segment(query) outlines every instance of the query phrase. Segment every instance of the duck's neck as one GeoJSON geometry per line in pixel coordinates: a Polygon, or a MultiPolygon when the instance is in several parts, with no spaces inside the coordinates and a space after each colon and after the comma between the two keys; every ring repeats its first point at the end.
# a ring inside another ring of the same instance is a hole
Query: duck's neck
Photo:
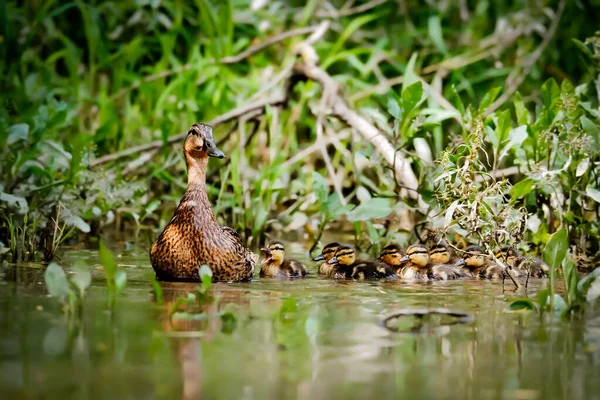
{"type": "Polygon", "coordinates": [[[216,223],[216,218],[213,213],[206,189],[206,169],[208,162],[208,157],[194,158],[186,154],[186,161],[188,173],[188,180],[187,191],[183,201],[188,207],[192,206],[195,210],[194,213],[204,221],[210,220],[216,223]]]}
{"type": "Polygon", "coordinates": [[[186,155],[186,162],[188,173],[188,188],[199,186],[205,189],[206,181],[206,172],[208,161],[208,157],[194,158],[189,155],[186,155]]]}

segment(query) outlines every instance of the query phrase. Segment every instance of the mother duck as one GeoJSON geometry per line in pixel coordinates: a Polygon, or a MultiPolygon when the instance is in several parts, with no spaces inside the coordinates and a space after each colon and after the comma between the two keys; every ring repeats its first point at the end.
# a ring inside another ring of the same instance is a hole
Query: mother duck
{"type": "Polygon", "coordinates": [[[209,157],[224,158],[224,153],[215,145],[211,126],[199,123],[191,126],[184,143],[184,152],[188,175],[187,189],[171,220],[153,244],[150,253],[150,260],[159,280],[199,280],[199,267],[204,264],[210,267],[215,281],[238,281],[251,279],[258,256],[244,246],[239,236],[232,228],[219,226],[210,204],[206,190],[206,170],[209,157]]]}

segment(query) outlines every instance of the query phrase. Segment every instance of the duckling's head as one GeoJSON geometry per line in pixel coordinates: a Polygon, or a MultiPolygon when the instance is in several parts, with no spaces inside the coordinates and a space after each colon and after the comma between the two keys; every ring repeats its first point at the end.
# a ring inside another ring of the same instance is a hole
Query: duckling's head
{"type": "Polygon", "coordinates": [[[314,260],[312,261],[326,261],[326,262],[333,258],[340,245],[339,243],[334,242],[326,245],[322,250],[321,254],[312,259],[314,260]]]}
{"type": "Polygon", "coordinates": [[[428,251],[426,246],[421,244],[411,246],[407,249],[406,254],[400,261],[410,261],[414,264],[425,267],[429,262],[429,256],[428,251]]]}
{"type": "Polygon", "coordinates": [[[479,246],[469,246],[464,250],[465,252],[463,255],[462,259],[459,260],[456,265],[459,266],[466,265],[467,267],[476,268],[484,266],[487,262],[487,257],[483,251],[479,246]]]}
{"type": "Polygon", "coordinates": [[[347,246],[339,246],[335,254],[335,256],[328,261],[328,264],[337,265],[335,264],[346,265],[351,265],[356,261],[356,257],[355,250],[351,246],[347,246]]]}
{"type": "Polygon", "coordinates": [[[436,263],[441,263],[446,264],[451,261],[452,255],[450,249],[444,244],[437,244],[432,247],[429,251],[429,255],[431,262],[436,263]]]}
{"type": "Polygon", "coordinates": [[[265,253],[265,257],[262,262],[262,264],[273,263],[277,265],[281,265],[285,258],[285,251],[284,247],[282,243],[278,241],[271,241],[266,248],[261,248],[261,251],[265,253]]]}
{"type": "Polygon", "coordinates": [[[190,127],[184,143],[184,150],[186,157],[190,157],[193,159],[198,159],[210,157],[224,158],[225,156],[223,152],[216,146],[213,135],[211,126],[201,123],[196,123],[190,127]]]}
{"type": "Polygon", "coordinates": [[[392,243],[383,248],[378,259],[383,262],[389,265],[394,266],[399,266],[403,264],[403,261],[401,261],[405,255],[404,251],[400,247],[398,244],[392,243]]]}
{"type": "Polygon", "coordinates": [[[509,266],[513,267],[517,266],[520,255],[518,251],[510,246],[503,248],[495,254],[495,257],[502,262],[506,263],[509,266]]]}

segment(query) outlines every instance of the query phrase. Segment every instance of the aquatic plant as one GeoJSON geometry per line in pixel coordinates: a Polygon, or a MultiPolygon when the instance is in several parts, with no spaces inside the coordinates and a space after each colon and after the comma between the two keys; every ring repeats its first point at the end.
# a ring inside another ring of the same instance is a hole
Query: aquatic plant
{"type": "Polygon", "coordinates": [[[91,283],[91,273],[86,265],[81,263],[75,264],[70,275],[67,275],[62,267],[55,263],[50,263],[46,269],[44,275],[44,279],[48,292],[51,296],[56,297],[60,300],[63,305],[63,310],[70,315],[78,315],[81,313],[86,293],[91,283]]]}
{"type": "Polygon", "coordinates": [[[107,287],[107,305],[112,312],[115,308],[116,302],[118,296],[125,288],[127,280],[127,276],[125,271],[119,270],[115,259],[112,253],[107,248],[102,240],[99,241],[99,257],[102,264],[102,269],[105,276],[107,287]]]}

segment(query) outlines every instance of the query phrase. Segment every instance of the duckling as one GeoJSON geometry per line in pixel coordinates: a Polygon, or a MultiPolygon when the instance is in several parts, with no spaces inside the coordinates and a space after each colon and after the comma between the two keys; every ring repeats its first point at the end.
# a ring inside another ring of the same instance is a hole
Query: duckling
{"type": "Polygon", "coordinates": [[[429,254],[430,263],[428,264],[430,277],[439,280],[452,280],[468,278],[472,278],[473,274],[460,267],[457,267],[452,261],[452,254],[450,249],[444,244],[439,244],[435,245],[430,249],[429,254]]]}
{"type": "Polygon", "coordinates": [[[421,244],[418,244],[407,247],[406,254],[400,261],[406,263],[402,268],[398,274],[401,279],[426,281],[429,280],[429,270],[428,265],[430,261],[427,247],[421,244]]]}
{"type": "Polygon", "coordinates": [[[391,267],[384,263],[376,261],[356,260],[356,254],[354,249],[350,246],[340,246],[336,252],[334,257],[327,262],[338,267],[340,272],[344,273],[346,278],[362,280],[371,279],[380,279],[384,278],[393,279],[397,279],[395,272],[391,267]]]}
{"type": "Polygon", "coordinates": [[[315,261],[326,261],[320,264],[318,269],[318,273],[323,275],[330,276],[333,272],[334,274],[335,266],[327,262],[334,257],[335,253],[340,246],[340,243],[333,242],[326,245],[322,250],[321,254],[312,259],[315,261]]]}
{"type": "Polygon", "coordinates": [[[549,266],[537,257],[531,257],[531,258],[521,255],[519,251],[511,247],[505,247],[495,254],[496,258],[501,261],[506,263],[507,266],[511,267],[518,277],[525,277],[529,274],[530,277],[544,278],[548,276],[549,266]]]}
{"type": "Polygon", "coordinates": [[[213,212],[206,190],[206,170],[209,157],[223,158],[224,154],[215,144],[211,126],[199,123],[191,126],[184,143],[184,152],[188,175],[187,189],[171,220],[153,244],[150,251],[150,260],[159,280],[199,280],[199,267],[204,264],[210,267],[215,281],[251,280],[258,256],[244,246],[240,237],[232,228],[220,226],[213,212]]]}
{"type": "Polygon", "coordinates": [[[267,248],[261,248],[261,251],[265,253],[265,257],[261,263],[262,264],[259,276],[262,277],[302,277],[308,275],[306,268],[303,264],[298,261],[285,258],[285,249],[282,243],[278,241],[271,241],[267,248]]]}
{"type": "Polygon", "coordinates": [[[402,269],[406,263],[405,261],[401,261],[406,255],[399,245],[395,243],[391,243],[384,247],[381,252],[378,260],[386,264],[394,269],[396,274],[399,275],[402,269]]]}
{"type": "Polygon", "coordinates": [[[455,265],[463,268],[474,275],[475,277],[487,279],[502,279],[504,272],[501,266],[491,261],[479,246],[470,246],[465,249],[463,256],[455,265]]]}

